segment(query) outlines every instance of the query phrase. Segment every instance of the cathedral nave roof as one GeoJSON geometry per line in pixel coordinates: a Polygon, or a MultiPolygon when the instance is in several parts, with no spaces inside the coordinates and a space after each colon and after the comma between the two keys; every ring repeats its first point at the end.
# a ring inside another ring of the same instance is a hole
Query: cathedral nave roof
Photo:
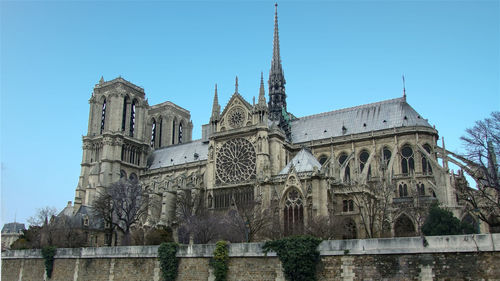
{"type": "Polygon", "coordinates": [[[292,143],[298,143],[327,138],[362,133],[399,127],[416,126],[433,127],[422,117],[407,103],[405,97],[394,99],[337,110],[303,117],[291,121],[292,143]]]}
{"type": "Polygon", "coordinates": [[[149,169],[155,169],[177,165],[195,162],[199,161],[206,160],[208,155],[208,143],[203,143],[201,139],[187,143],[170,146],[160,149],[154,151],[152,157],[152,163],[149,169]]]}

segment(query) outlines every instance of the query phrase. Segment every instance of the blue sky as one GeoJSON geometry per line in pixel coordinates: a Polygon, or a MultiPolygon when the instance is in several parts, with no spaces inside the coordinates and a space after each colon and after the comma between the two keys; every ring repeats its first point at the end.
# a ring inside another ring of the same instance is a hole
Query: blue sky
{"type": "MultiPolygon", "coordinates": [[[[234,77],[239,76],[239,92],[249,101],[258,94],[261,70],[268,76],[272,52],[274,1],[247,2],[237,1],[214,2],[208,1],[161,2],[81,1],[2,1],[0,5],[1,170],[1,224],[15,220],[24,222],[40,207],[53,206],[60,210],[73,198],[80,171],[82,136],[86,134],[88,117],[88,103],[93,87],[103,75],[106,81],[120,76],[145,89],[150,105],[169,100],[191,111],[195,139],[201,136],[201,125],[209,121],[214,84],[218,84],[220,102],[224,107],[234,90],[234,77]]],[[[279,14],[281,55],[287,83],[288,109],[298,117],[402,96],[401,74],[405,73],[408,102],[445,137],[448,149],[458,152],[463,151],[459,138],[466,128],[500,108],[499,64],[500,10],[499,1],[279,1],[279,14]]]]}

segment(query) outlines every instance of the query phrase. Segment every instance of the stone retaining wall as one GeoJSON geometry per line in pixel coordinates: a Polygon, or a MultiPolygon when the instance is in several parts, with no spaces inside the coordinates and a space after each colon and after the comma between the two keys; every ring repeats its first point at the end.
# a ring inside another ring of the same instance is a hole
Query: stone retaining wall
{"type": "MultiPolygon", "coordinates": [[[[500,280],[500,234],[469,235],[376,239],[323,241],[320,245],[321,261],[318,265],[317,274],[319,280],[479,280],[500,280]]],[[[161,280],[157,252],[158,246],[133,246],[127,247],[78,248],[74,249],[57,249],[52,280],[66,281],[71,280],[161,280]]],[[[280,262],[274,253],[264,254],[261,249],[261,243],[246,243],[242,244],[230,244],[229,280],[284,280],[280,262]]],[[[44,262],[38,249],[2,252],[2,280],[45,280],[44,262]]],[[[208,264],[216,245],[182,245],[177,253],[180,260],[178,280],[215,280],[208,264]]]]}

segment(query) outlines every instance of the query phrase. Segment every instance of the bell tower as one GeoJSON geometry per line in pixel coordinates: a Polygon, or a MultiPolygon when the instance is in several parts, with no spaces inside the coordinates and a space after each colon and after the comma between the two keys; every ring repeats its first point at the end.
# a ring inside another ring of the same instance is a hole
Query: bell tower
{"type": "Polygon", "coordinates": [[[89,113],[88,131],[86,136],[83,136],[83,151],[80,176],[75,196],[75,211],[82,205],[91,205],[99,190],[104,188],[124,177],[133,180],[138,179],[139,172],[146,166],[146,158],[149,151],[149,145],[147,141],[144,126],[148,106],[143,89],[120,77],[107,82],[102,78],[95,86],[89,102],[90,106],[89,113]]]}

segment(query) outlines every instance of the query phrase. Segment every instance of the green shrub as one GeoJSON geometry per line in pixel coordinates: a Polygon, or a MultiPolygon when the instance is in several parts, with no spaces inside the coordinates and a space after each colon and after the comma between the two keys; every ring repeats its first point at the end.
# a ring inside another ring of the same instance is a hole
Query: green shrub
{"type": "Polygon", "coordinates": [[[429,213],[422,227],[422,231],[425,235],[429,236],[442,235],[453,235],[474,233],[474,229],[471,225],[464,222],[460,222],[451,212],[445,209],[441,208],[436,204],[431,205],[429,213]]]}
{"type": "Polygon", "coordinates": [[[321,242],[321,240],[317,238],[309,236],[294,236],[292,237],[287,237],[282,239],[266,242],[263,247],[265,253],[272,251],[276,252],[278,257],[282,263],[285,278],[290,281],[316,281],[316,266],[320,259],[319,251],[316,249],[321,242]]]}
{"type": "Polygon", "coordinates": [[[45,262],[45,267],[47,276],[50,280],[52,274],[54,261],[54,257],[58,248],[52,246],[48,246],[43,248],[42,248],[41,252],[45,262]]]}
{"type": "Polygon", "coordinates": [[[159,258],[161,273],[162,271],[163,280],[168,281],[175,281],[177,277],[178,271],[178,267],[179,261],[176,255],[178,248],[178,244],[173,242],[169,242],[167,243],[163,243],[159,246],[158,251],[158,258],[159,258]]]}
{"type": "Polygon", "coordinates": [[[216,243],[216,247],[214,251],[214,256],[212,260],[210,261],[210,265],[214,270],[215,280],[218,281],[227,281],[228,263],[229,258],[228,251],[228,242],[224,241],[219,241],[216,243]]]}

